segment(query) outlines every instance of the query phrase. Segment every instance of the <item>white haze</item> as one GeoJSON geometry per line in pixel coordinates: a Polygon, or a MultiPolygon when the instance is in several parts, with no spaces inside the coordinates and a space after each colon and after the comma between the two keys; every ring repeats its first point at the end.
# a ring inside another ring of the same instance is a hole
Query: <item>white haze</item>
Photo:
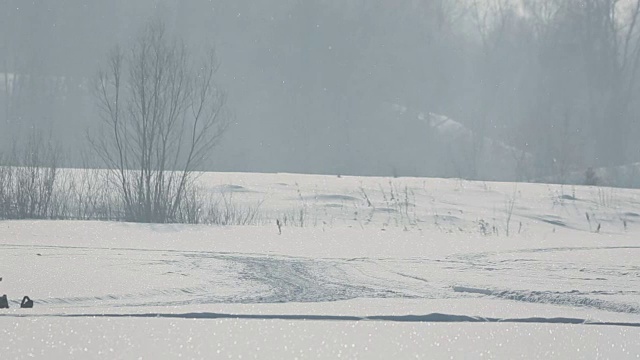
{"type": "Polygon", "coordinates": [[[636,1],[619,2],[614,20],[606,10],[606,1],[590,0],[580,7],[575,0],[521,1],[493,0],[484,2],[437,0],[388,2],[380,0],[248,1],[196,0],[190,1],[152,0],[93,2],[78,0],[25,1],[7,0],[0,3],[0,149],[10,150],[13,140],[34,128],[51,133],[54,140],[62,144],[70,166],[79,166],[85,147],[85,132],[97,123],[97,113],[90,87],[109,50],[118,44],[126,46],[152,17],[164,20],[170,33],[198,51],[214,44],[221,64],[218,74],[219,86],[228,94],[227,109],[232,116],[230,128],[205,167],[221,171],[293,172],[368,175],[444,176],[484,179],[565,181],[569,173],[583,174],[587,168],[625,165],[640,161],[638,109],[640,96],[636,76],[640,38],[637,29],[629,27],[636,1]],[[444,138],[431,124],[429,113],[444,116],[460,124],[467,135],[444,138]]]}

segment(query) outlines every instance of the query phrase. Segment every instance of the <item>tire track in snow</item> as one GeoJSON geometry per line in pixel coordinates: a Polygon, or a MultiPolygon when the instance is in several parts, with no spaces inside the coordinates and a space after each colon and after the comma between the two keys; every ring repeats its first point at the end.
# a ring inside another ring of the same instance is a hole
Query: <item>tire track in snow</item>
{"type": "Polygon", "coordinates": [[[539,289],[505,289],[503,284],[499,284],[500,289],[472,286],[453,286],[453,290],[458,293],[477,294],[514,301],[576,307],[583,307],[621,313],[640,314],[640,275],[640,266],[618,264],[613,259],[610,263],[592,262],[583,258],[557,257],[546,257],[546,254],[603,251],[640,251],[640,246],[601,246],[599,247],[562,247],[523,249],[501,252],[489,252],[458,254],[449,258],[453,260],[466,262],[466,271],[482,274],[488,277],[494,274],[499,277],[510,277],[509,283],[524,283],[539,289]],[[550,285],[571,289],[566,291],[544,290],[550,285]],[[620,297],[631,300],[632,302],[604,299],[603,297],[611,298],[620,297]],[[522,258],[528,254],[534,258],[522,258]],[[574,288],[581,287],[580,291],[574,288]],[[549,285],[544,282],[550,281],[549,285]]]}
{"type": "Polygon", "coordinates": [[[397,291],[377,287],[373,284],[363,284],[363,280],[353,275],[353,271],[344,271],[344,266],[341,261],[297,259],[282,259],[275,257],[268,257],[250,258],[237,257],[228,260],[241,263],[243,268],[239,275],[245,279],[259,283],[268,288],[267,293],[251,295],[242,302],[318,302],[342,300],[364,297],[382,298],[387,297],[401,297],[405,295],[397,291]]]}
{"type": "Polygon", "coordinates": [[[491,296],[502,299],[533,303],[592,308],[605,311],[614,312],[636,314],[640,314],[640,307],[630,304],[597,299],[592,298],[585,296],[575,295],[568,293],[562,293],[546,291],[528,291],[506,290],[493,290],[456,286],[452,288],[455,292],[477,294],[491,296]]]}
{"type": "Polygon", "coordinates": [[[634,284],[639,284],[638,269],[613,264],[605,268],[587,264],[557,263],[544,258],[527,259],[520,256],[504,259],[510,254],[540,254],[569,251],[636,250],[640,247],[551,248],[527,249],[504,252],[464,253],[442,259],[425,259],[415,258],[399,259],[387,258],[315,259],[298,257],[199,251],[121,248],[7,245],[0,246],[20,256],[27,249],[63,259],[71,252],[76,257],[93,257],[106,259],[102,271],[109,271],[109,267],[125,266],[129,272],[149,274],[165,279],[164,274],[174,274],[168,280],[142,291],[36,299],[36,303],[50,306],[75,307],[111,306],[116,307],[159,306],[175,306],[197,304],[238,303],[322,302],[366,298],[456,298],[480,294],[515,301],[591,308],[614,312],[640,314],[640,305],[598,298],[620,295],[636,300],[640,294],[634,284]],[[590,286],[597,279],[567,278],[585,289],[562,292],[545,290],[519,290],[515,289],[485,290],[484,286],[471,283],[468,288],[451,288],[470,275],[484,274],[491,280],[489,289],[497,284],[526,283],[535,279],[568,276],[576,267],[587,273],[611,277],[615,282],[607,282],[607,291],[590,286]],[[459,279],[447,279],[448,274],[456,273],[459,279]]]}
{"type": "Polygon", "coordinates": [[[367,259],[320,259],[210,252],[123,248],[104,248],[48,246],[0,245],[9,250],[15,250],[17,254],[24,253],[25,248],[44,254],[38,256],[62,258],[71,251],[76,259],[84,257],[99,258],[106,263],[100,271],[109,271],[104,267],[122,267],[134,274],[147,273],[173,274],[177,277],[187,277],[198,278],[200,285],[179,287],[179,279],[169,287],[157,287],[146,291],[127,293],[114,293],[89,296],[50,297],[36,300],[37,304],[66,307],[89,307],[103,305],[115,307],[142,306],[172,306],[217,303],[272,303],[295,302],[322,302],[364,298],[435,298],[433,289],[405,275],[390,271],[375,260],[367,259]],[[231,281],[236,281],[234,294],[219,290],[222,284],[215,276],[222,270],[231,281]],[[158,255],[141,257],[141,253],[158,255]]]}

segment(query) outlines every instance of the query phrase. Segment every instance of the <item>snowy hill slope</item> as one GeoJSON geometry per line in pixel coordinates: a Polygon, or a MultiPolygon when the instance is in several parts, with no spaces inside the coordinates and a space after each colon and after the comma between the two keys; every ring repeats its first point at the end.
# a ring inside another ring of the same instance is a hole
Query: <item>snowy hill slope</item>
{"type": "MultiPolygon", "coordinates": [[[[412,139],[403,148],[413,153],[407,153],[406,156],[394,159],[394,166],[398,167],[397,171],[402,175],[415,173],[428,176],[453,177],[499,181],[521,181],[531,178],[534,160],[532,154],[510,145],[504,142],[479,133],[462,123],[445,115],[435,113],[425,112],[398,104],[385,104],[384,110],[385,116],[390,119],[390,128],[393,129],[399,123],[403,124],[399,128],[409,133],[403,136],[408,139],[412,139]],[[418,148],[412,146],[411,141],[421,144],[418,148]]],[[[384,158],[384,152],[375,155],[380,158],[384,158]]]]}
{"type": "Polygon", "coordinates": [[[258,207],[261,220],[256,226],[160,225],[71,221],[0,221],[0,293],[8,293],[12,309],[0,311],[0,351],[11,358],[80,358],[177,357],[210,358],[215,356],[284,358],[305,357],[324,358],[457,357],[632,358],[640,353],[640,241],[640,190],[410,178],[399,179],[275,174],[206,173],[201,179],[210,193],[223,195],[239,208],[258,207]],[[17,301],[25,294],[36,300],[35,309],[19,309],[17,301]],[[289,221],[279,232],[274,220],[289,221]]]}

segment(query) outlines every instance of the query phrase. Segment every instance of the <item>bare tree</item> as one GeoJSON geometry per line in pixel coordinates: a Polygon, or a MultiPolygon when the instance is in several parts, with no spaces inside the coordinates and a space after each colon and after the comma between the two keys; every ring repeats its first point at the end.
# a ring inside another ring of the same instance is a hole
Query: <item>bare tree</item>
{"type": "Polygon", "coordinates": [[[586,0],[581,2],[577,16],[580,22],[582,36],[578,38],[584,57],[589,89],[589,100],[592,107],[591,111],[595,125],[593,131],[600,159],[606,164],[617,164],[626,162],[626,153],[629,142],[628,131],[634,117],[628,111],[635,97],[633,89],[637,89],[638,71],[640,64],[640,35],[638,22],[640,18],[640,0],[586,0]]]}
{"type": "Polygon", "coordinates": [[[500,98],[504,96],[501,88],[507,75],[505,71],[500,69],[504,66],[505,52],[509,33],[513,31],[512,23],[516,15],[512,3],[508,0],[471,0],[468,9],[470,19],[474,26],[479,42],[478,57],[475,63],[479,83],[477,96],[478,100],[477,111],[471,121],[473,133],[472,146],[468,155],[469,175],[472,178],[482,177],[482,169],[478,167],[485,152],[485,140],[488,135],[490,117],[494,117],[494,111],[500,98]]]}
{"type": "Polygon", "coordinates": [[[95,96],[101,112],[102,126],[100,132],[89,136],[90,143],[110,170],[109,179],[117,184],[124,206],[125,218],[130,221],[162,223],[180,221],[180,210],[187,198],[186,194],[191,188],[196,172],[208,157],[227,127],[228,122],[224,112],[225,95],[217,87],[214,77],[219,66],[213,51],[197,63],[186,46],[168,38],[164,25],[157,20],[149,24],[126,52],[117,46],[109,55],[106,69],[99,72],[95,88],[95,96]]]}

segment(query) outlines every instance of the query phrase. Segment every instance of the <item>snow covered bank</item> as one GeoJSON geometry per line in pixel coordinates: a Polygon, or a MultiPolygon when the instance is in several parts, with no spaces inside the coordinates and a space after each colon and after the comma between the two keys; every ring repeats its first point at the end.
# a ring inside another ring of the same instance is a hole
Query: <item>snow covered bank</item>
{"type": "Polygon", "coordinates": [[[208,191],[230,194],[240,203],[262,202],[261,209],[277,220],[294,209],[303,209],[306,223],[279,229],[270,221],[258,226],[157,225],[82,221],[0,221],[0,293],[8,293],[12,309],[0,311],[0,350],[11,357],[25,358],[32,354],[48,358],[125,357],[164,355],[195,357],[227,356],[298,357],[432,357],[452,356],[589,358],[594,356],[628,358],[640,353],[640,292],[638,191],[617,189],[505,183],[484,183],[436,179],[397,179],[261,174],[204,174],[208,191]],[[35,300],[35,309],[19,309],[17,301],[25,294],[35,300]]]}
{"type": "Polygon", "coordinates": [[[395,358],[469,358],[510,359],[514,358],[575,359],[609,358],[632,359],[640,352],[637,330],[632,328],[526,324],[424,324],[377,322],[321,322],[274,320],[208,320],[150,319],[68,318],[44,319],[30,318],[17,320],[0,318],[0,352],[8,358],[46,358],[50,359],[125,358],[190,358],[199,359],[222,358],[260,358],[279,359],[312,358],[332,359],[339,358],[372,358],[376,359],[395,358]]]}

